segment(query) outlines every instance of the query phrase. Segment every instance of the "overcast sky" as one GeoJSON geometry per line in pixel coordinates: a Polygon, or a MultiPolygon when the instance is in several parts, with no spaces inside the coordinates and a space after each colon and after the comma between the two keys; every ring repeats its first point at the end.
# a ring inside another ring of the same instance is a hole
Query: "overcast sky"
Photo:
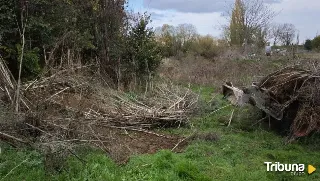
{"type": "MultiPolygon", "coordinates": [[[[152,26],[156,27],[165,24],[176,25],[184,23],[190,23],[196,26],[199,33],[202,34],[210,34],[214,36],[221,36],[221,26],[227,23],[225,18],[222,15],[230,4],[234,4],[234,0],[129,0],[129,8],[134,10],[136,12],[144,12],[146,11],[152,15],[152,26]]],[[[276,11],[281,13],[275,17],[274,22],[279,23],[293,23],[300,32],[300,41],[303,41],[308,38],[312,38],[318,34],[320,36],[320,0],[265,0],[268,6],[272,7],[276,11]]]]}

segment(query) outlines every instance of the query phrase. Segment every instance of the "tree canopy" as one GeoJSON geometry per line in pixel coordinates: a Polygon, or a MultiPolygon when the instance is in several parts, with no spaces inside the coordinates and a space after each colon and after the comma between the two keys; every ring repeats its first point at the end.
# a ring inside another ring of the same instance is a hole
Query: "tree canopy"
{"type": "MultiPolygon", "coordinates": [[[[22,77],[27,79],[35,77],[41,73],[45,73],[52,68],[58,68],[69,67],[80,64],[99,63],[101,74],[106,75],[112,79],[116,84],[121,80],[119,71],[125,71],[125,67],[135,61],[144,61],[133,65],[138,66],[144,64],[147,58],[150,72],[154,70],[158,64],[153,62],[157,62],[160,56],[160,52],[155,43],[155,37],[152,29],[146,27],[150,19],[145,15],[140,15],[134,14],[126,10],[126,0],[89,0],[85,1],[79,0],[35,0],[31,1],[23,0],[9,0],[5,1],[0,1],[0,54],[6,61],[14,76],[17,78],[18,72],[19,57],[24,46],[24,55],[22,67],[22,77]],[[26,12],[24,18],[26,23],[25,40],[25,47],[22,43],[20,18],[23,12],[26,12]],[[143,58],[137,58],[137,56],[127,56],[133,52],[144,52],[143,58]],[[25,7],[25,11],[21,10],[25,7]]],[[[141,75],[141,71],[133,75],[141,75]]],[[[141,70],[137,66],[136,71],[141,70]]]]}

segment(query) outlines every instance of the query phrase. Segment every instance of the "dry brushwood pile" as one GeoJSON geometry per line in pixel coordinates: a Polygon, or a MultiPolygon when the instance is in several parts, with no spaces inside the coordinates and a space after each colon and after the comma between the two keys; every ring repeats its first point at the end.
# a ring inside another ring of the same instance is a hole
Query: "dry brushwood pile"
{"type": "Polygon", "coordinates": [[[285,68],[270,74],[258,82],[249,87],[241,89],[233,86],[230,82],[225,83],[222,87],[224,97],[228,99],[232,104],[240,106],[244,105],[244,103],[249,103],[261,109],[267,116],[257,122],[268,120],[274,123],[274,128],[277,128],[280,132],[288,135],[289,141],[299,137],[307,136],[311,133],[320,131],[320,74],[319,70],[313,71],[306,70],[295,67],[287,67],[285,68]]]}
{"type": "Polygon", "coordinates": [[[178,127],[184,125],[189,124],[188,117],[196,110],[197,106],[198,96],[188,89],[179,87],[165,83],[160,83],[153,86],[151,90],[140,96],[134,94],[130,94],[114,90],[108,87],[101,77],[95,74],[87,66],[80,69],[71,69],[59,71],[51,76],[41,78],[31,82],[26,83],[23,87],[23,97],[29,109],[23,108],[24,119],[12,129],[1,129],[1,133],[26,143],[30,143],[37,148],[46,152],[57,152],[64,149],[72,150],[72,147],[81,144],[89,144],[100,148],[110,154],[112,158],[119,162],[123,162],[127,160],[130,155],[138,153],[152,153],[160,149],[173,149],[182,138],[160,134],[152,130],[157,128],[172,127],[178,127]]]}
{"type": "Polygon", "coordinates": [[[292,67],[288,67],[271,74],[267,76],[258,83],[257,87],[262,93],[260,99],[263,97],[263,104],[266,111],[273,114],[275,119],[279,121],[288,121],[290,124],[290,136],[297,137],[305,136],[313,132],[320,131],[320,74],[319,70],[315,71],[310,71],[292,67]]]}

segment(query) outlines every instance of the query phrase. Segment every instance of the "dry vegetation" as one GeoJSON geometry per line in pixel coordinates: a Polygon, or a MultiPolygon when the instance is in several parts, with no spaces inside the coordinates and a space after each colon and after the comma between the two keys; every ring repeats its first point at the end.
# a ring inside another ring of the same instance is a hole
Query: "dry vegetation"
{"type": "MultiPolygon", "coordinates": [[[[162,76],[177,82],[187,82],[204,86],[213,86],[218,89],[226,82],[231,82],[238,87],[249,87],[252,83],[256,82],[258,86],[254,93],[251,90],[251,95],[256,101],[255,105],[269,115],[273,119],[273,123],[279,127],[280,131],[288,135],[289,141],[309,134],[320,130],[319,115],[319,60],[316,54],[300,54],[297,59],[289,55],[288,56],[258,57],[242,57],[235,59],[230,56],[217,58],[215,61],[189,56],[183,60],[167,59],[162,66],[161,71],[162,76]]],[[[268,120],[268,116],[258,121],[268,120]]]]}
{"type": "Polygon", "coordinates": [[[318,65],[319,61],[316,57],[319,55],[307,54],[302,54],[298,55],[298,58],[292,58],[291,54],[284,56],[278,55],[270,57],[262,56],[244,56],[236,50],[229,50],[213,60],[209,60],[201,57],[196,57],[191,55],[187,56],[181,60],[179,60],[172,58],[165,59],[160,70],[160,76],[167,78],[173,81],[182,82],[188,82],[193,84],[209,86],[221,87],[221,85],[227,81],[231,81],[234,85],[241,86],[246,86],[254,82],[258,81],[265,76],[284,67],[298,65],[302,68],[311,69],[318,65]]]}
{"type": "MultiPolygon", "coordinates": [[[[163,82],[152,85],[149,90],[140,96],[119,91],[109,88],[103,78],[95,73],[94,67],[79,67],[79,68],[63,70],[58,71],[49,77],[43,77],[34,81],[24,84],[22,90],[23,95],[21,100],[25,100],[24,108],[21,113],[22,118],[17,121],[13,122],[9,120],[2,119],[0,129],[1,136],[9,143],[13,145],[27,144],[48,154],[64,152],[63,150],[68,150],[72,153],[73,147],[78,145],[89,144],[106,151],[112,158],[120,163],[126,162],[130,155],[140,153],[153,153],[160,149],[172,149],[183,138],[160,134],[151,130],[156,128],[171,127],[179,127],[189,124],[189,117],[197,108],[198,95],[195,94],[187,88],[179,87],[172,84],[163,82]]],[[[8,80],[3,76],[1,78],[1,88],[5,90],[8,84],[8,80]]],[[[11,99],[8,99],[14,89],[1,96],[9,104],[11,99]]],[[[4,69],[3,74],[7,75],[8,72],[4,69]]],[[[180,147],[174,150],[179,151],[180,147]]]]}
{"type": "Polygon", "coordinates": [[[274,114],[273,118],[279,121],[288,121],[290,125],[290,135],[291,139],[295,139],[295,138],[309,135],[310,133],[320,131],[320,114],[319,116],[320,108],[320,91],[319,69],[311,70],[307,71],[300,68],[288,67],[271,74],[261,80],[257,87],[262,93],[262,95],[255,93],[255,96],[260,98],[267,97],[264,101],[257,103],[259,105],[264,107],[265,112],[274,114]]]}
{"type": "MultiPolygon", "coordinates": [[[[75,151],[78,146],[90,146],[101,150],[109,156],[117,163],[126,163],[132,155],[144,153],[154,153],[163,149],[180,152],[192,141],[196,141],[176,161],[167,153],[157,159],[159,166],[149,161],[138,165],[127,173],[129,179],[121,178],[121,180],[130,180],[132,175],[137,175],[137,180],[178,180],[166,177],[169,171],[172,177],[183,180],[208,180],[201,172],[207,170],[220,178],[219,173],[228,174],[227,178],[234,175],[234,171],[247,174],[243,180],[254,171],[250,166],[260,164],[265,157],[265,150],[282,150],[282,142],[266,142],[277,137],[269,132],[247,132],[241,118],[245,114],[233,116],[240,108],[233,107],[225,101],[211,96],[213,86],[215,90],[228,80],[237,86],[246,86],[256,82],[260,93],[272,101],[262,103],[278,110],[283,115],[274,121],[290,120],[292,138],[301,137],[320,130],[319,54],[294,54],[298,46],[287,46],[287,54],[268,57],[261,55],[269,37],[268,26],[276,13],[261,1],[237,1],[230,16],[230,25],[224,28],[224,40],[217,39],[209,35],[205,36],[199,35],[194,25],[184,24],[176,26],[164,25],[155,33],[148,25],[151,21],[149,14],[137,15],[126,12],[126,1],[122,0],[74,1],[70,2],[30,1],[22,0],[19,5],[13,1],[4,1],[0,3],[7,12],[0,13],[0,20],[5,26],[0,32],[1,41],[0,54],[0,141],[18,148],[31,148],[45,157],[39,162],[47,169],[59,170],[70,154],[82,163],[86,162],[75,151]],[[197,85],[209,87],[208,95],[199,91],[199,96],[190,89],[197,85]],[[149,179],[136,170],[147,168],[151,170],[149,179]],[[204,115],[198,119],[195,115],[201,108],[204,115]],[[244,14],[252,22],[236,21],[243,18],[244,14]],[[253,165],[248,156],[259,157],[253,165]],[[261,151],[260,155],[253,151],[252,146],[261,151]],[[282,68],[297,65],[300,69],[282,68]],[[162,56],[175,57],[164,59],[160,67],[162,56]],[[162,129],[189,127],[194,129],[162,129]],[[192,161],[197,161],[197,166],[190,165],[192,161]],[[228,107],[232,109],[230,117],[228,107]],[[200,107],[201,103],[205,102],[205,106],[200,107]],[[228,124],[223,123],[226,118],[228,124]],[[215,145],[211,144],[220,141],[215,145]]],[[[101,178],[102,173],[109,176],[109,166],[99,165],[94,161],[93,171],[98,167],[105,169],[92,175],[89,170],[83,171],[84,175],[90,175],[86,180],[94,175],[100,180],[115,180],[101,178]]],[[[2,180],[9,175],[15,177],[14,171],[29,160],[29,155],[25,160],[11,168],[4,166],[10,158],[1,163],[7,170],[2,180]]],[[[291,32],[289,40],[287,32],[283,44],[290,45],[296,32],[291,32]]],[[[76,180],[70,172],[82,174],[82,170],[65,171],[70,180],[76,180]]],[[[265,174],[264,168],[257,171],[265,174]]],[[[114,173],[122,174],[123,169],[114,173]]],[[[262,178],[258,174],[253,178],[262,178]]],[[[237,175],[233,180],[240,180],[237,175]]],[[[11,159],[19,154],[14,153],[11,159]]]]}

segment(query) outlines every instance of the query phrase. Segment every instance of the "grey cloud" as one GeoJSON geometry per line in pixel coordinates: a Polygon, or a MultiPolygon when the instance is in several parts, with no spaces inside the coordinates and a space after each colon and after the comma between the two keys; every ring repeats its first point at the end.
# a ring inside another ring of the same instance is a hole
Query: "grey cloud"
{"type": "MultiPolygon", "coordinates": [[[[200,13],[221,12],[222,12],[226,10],[226,8],[230,7],[230,4],[234,3],[234,0],[144,0],[144,6],[148,8],[151,8],[161,10],[175,10],[179,12],[185,12],[200,13]]],[[[267,3],[278,3],[282,1],[283,0],[263,0],[267,3]]]]}
{"type": "Polygon", "coordinates": [[[150,14],[152,18],[152,19],[157,20],[159,20],[166,17],[164,14],[154,13],[156,12],[151,12],[151,14],[150,14]]]}

